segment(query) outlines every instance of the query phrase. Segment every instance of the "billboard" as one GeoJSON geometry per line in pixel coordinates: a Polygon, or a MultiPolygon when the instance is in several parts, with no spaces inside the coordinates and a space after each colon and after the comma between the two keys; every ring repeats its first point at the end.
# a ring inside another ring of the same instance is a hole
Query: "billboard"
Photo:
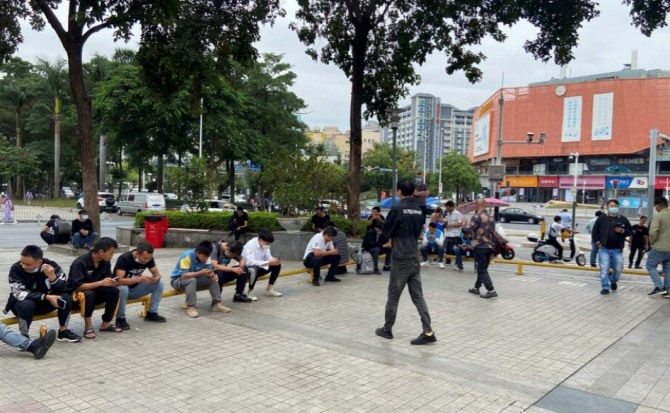
{"type": "Polygon", "coordinates": [[[490,125],[490,114],[488,114],[481,118],[476,122],[475,127],[475,134],[473,143],[474,151],[474,156],[478,156],[483,154],[487,154],[489,151],[490,125]]]}

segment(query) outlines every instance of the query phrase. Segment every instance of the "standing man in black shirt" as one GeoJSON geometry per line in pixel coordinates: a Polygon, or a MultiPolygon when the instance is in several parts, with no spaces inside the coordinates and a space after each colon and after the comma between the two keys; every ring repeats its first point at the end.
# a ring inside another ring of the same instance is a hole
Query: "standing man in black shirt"
{"type": "Polygon", "coordinates": [[[436,338],[431,326],[431,321],[426,302],[423,297],[420,273],[417,241],[421,233],[425,220],[424,216],[412,195],[415,191],[414,184],[408,180],[403,180],[396,185],[401,201],[391,209],[384,223],[383,230],[383,235],[390,239],[393,245],[392,264],[390,274],[384,326],[375,330],[376,335],[388,339],[393,339],[392,328],[396,320],[399,298],[407,284],[411,298],[419,313],[423,329],[422,333],[410,343],[414,345],[421,345],[435,342],[436,338]]]}
{"type": "Polygon", "coordinates": [[[646,251],[649,250],[649,231],[646,225],[647,221],[647,217],[643,215],[640,217],[639,224],[632,226],[632,234],[629,239],[630,245],[629,265],[628,268],[632,268],[634,258],[637,252],[637,259],[635,262],[635,269],[641,269],[641,261],[646,251]]]}
{"type": "Polygon", "coordinates": [[[116,325],[125,330],[131,330],[127,322],[125,308],[128,299],[139,298],[151,293],[151,303],[148,311],[144,318],[145,321],[154,322],[166,322],[165,317],[158,315],[158,309],[164,288],[160,273],[153,258],[154,249],[152,245],[147,242],[139,242],[136,249],[125,253],[118,257],[114,269],[114,275],[117,282],[120,297],[116,321],[116,325]],[[143,274],[146,269],[150,272],[149,276],[143,274]]]}
{"type": "Polygon", "coordinates": [[[610,199],[607,203],[607,213],[598,217],[592,230],[592,241],[595,242],[599,250],[598,255],[598,260],[600,269],[601,287],[601,294],[605,295],[610,293],[610,289],[615,292],[619,286],[617,284],[623,269],[623,250],[626,236],[631,235],[631,225],[627,218],[619,214],[619,202],[615,199],[610,199]],[[613,271],[611,275],[609,273],[610,266],[613,271]]]}

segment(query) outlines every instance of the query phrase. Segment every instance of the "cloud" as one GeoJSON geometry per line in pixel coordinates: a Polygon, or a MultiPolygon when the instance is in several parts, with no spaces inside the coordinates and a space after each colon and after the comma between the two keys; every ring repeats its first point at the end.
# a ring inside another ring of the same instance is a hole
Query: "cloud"
{"type": "MultiPolygon", "coordinates": [[[[480,67],[483,72],[482,81],[471,85],[460,71],[449,77],[444,70],[447,58],[438,54],[431,55],[425,64],[417,69],[422,79],[420,85],[410,87],[410,94],[429,93],[441,98],[443,103],[448,103],[462,109],[478,106],[501,86],[503,77],[505,87],[520,87],[559,76],[560,68],[554,64],[536,61],[522,49],[526,39],[534,38],[537,30],[528,23],[522,22],[507,30],[508,38],[503,44],[486,39],[479,48],[488,58],[480,67]]],[[[629,64],[632,50],[639,50],[638,67],[648,69],[670,69],[670,57],[667,46],[670,42],[670,28],[659,29],[648,39],[632,26],[628,8],[618,2],[607,1],[600,5],[601,16],[593,21],[585,23],[579,32],[580,40],[574,51],[575,58],[568,68],[569,75],[579,76],[620,70],[625,62],[629,64]]],[[[261,40],[257,45],[259,51],[283,54],[297,76],[293,91],[305,101],[308,106],[301,118],[311,127],[336,126],[343,130],[349,130],[350,83],[339,68],[314,61],[304,53],[305,47],[288,27],[289,22],[294,20],[295,2],[290,0],[283,5],[288,9],[287,17],[278,20],[274,27],[263,27],[261,40]]],[[[36,33],[25,23],[23,30],[25,40],[19,51],[19,57],[32,61],[37,57],[54,58],[65,54],[53,30],[48,25],[43,32],[36,33]]],[[[110,30],[92,36],[84,49],[84,58],[88,61],[95,53],[110,56],[117,47],[136,48],[137,41],[113,43],[110,30]]],[[[407,98],[401,105],[409,103],[407,98]]]]}

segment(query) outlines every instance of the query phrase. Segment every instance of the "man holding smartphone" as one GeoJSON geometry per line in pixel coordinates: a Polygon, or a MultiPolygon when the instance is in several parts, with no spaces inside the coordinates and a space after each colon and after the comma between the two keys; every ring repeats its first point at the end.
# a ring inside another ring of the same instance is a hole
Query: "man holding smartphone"
{"type": "Polygon", "coordinates": [[[11,310],[19,319],[19,330],[22,335],[29,338],[29,330],[34,316],[49,313],[58,309],[59,329],[57,336],[58,341],[77,342],[81,341],[81,337],[68,329],[67,325],[72,305],[72,298],[66,291],[66,275],[62,269],[57,263],[43,257],[43,252],[41,248],[35,245],[28,245],[22,250],[19,261],[12,266],[9,273],[10,295],[5,311],[11,310]]]}
{"type": "Polygon", "coordinates": [[[239,241],[226,242],[225,240],[219,240],[221,241],[212,243],[212,252],[210,256],[213,269],[217,275],[219,285],[221,289],[225,283],[232,281],[236,281],[236,287],[233,302],[240,302],[249,303],[253,301],[244,292],[245,287],[248,279],[248,274],[245,269],[246,265],[246,259],[242,256],[243,248],[243,244],[239,241]]]}
{"type": "Polygon", "coordinates": [[[125,309],[127,300],[138,298],[151,294],[151,302],[149,310],[144,319],[145,321],[162,323],[166,321],[165,317],[158,315],[158,309],[164,288],[160,273],[153,258],[154,249],[152,245],[147,242],[139,242],[135,250],[124,253],[118,257],[113,272],[116,278],[120,295],[116,321],[116,325],[127,331],[131,328],[127,322],[125,309]],[[144,275],[145,269],[149,269],[150,275],[144,275]]]}

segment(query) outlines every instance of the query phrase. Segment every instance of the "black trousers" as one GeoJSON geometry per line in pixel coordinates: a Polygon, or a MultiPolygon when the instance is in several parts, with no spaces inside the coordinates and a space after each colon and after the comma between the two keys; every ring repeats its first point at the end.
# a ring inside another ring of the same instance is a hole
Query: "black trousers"
{"type": "Polygon", "coordinates": [[[232,229],[232,231],[234,235],[234,239],[237,241],[239,241],[240,237],[240,235],[249,231],[249,229],[248,227],[240,228],[236,227],[232,229]]]}
{"type": "Polygon", "coordinates": [[[374,270],[377,271],[378,269],[378,265],[379,255],[385,254],[384,266],[390,266],[391,260],[391,248],[385,248],[375,247],[367,251],[372,255],[374,270]]]}
{"type": "Polygon", "coordinates": [[[493,249],[489,248],[475,248],[474,251],[475,264],[477,273],[477,278],[475,284],[475,288],[480,288],[483,284],[488,291],[494,290],[491,278],[488,272],[488,269],[492,254],[493,254],[493,249]]]}
{"type": "Polygon", "coordinates": [[[563,248],[562,246],[556,238],[551,238],[547,239],[546,244],[554,246],[557,250],[557,255],[559,260],[563,259],[563,248]]]}
{"type": "Polygon", "coordinates": [[[232,272],[217,271],[216,272],[218,279],[218,283],[222,291],[222,289],[224,284],[232,281],[236,281],[235,294],[243,294],[245,286],[248,280],[248,272],[245,272],[239,276],[232,272]]]}
{"type": "Polygon", "coordinates": [[[252,270],[256,272],[256,276],[252,284],[250,281],[249,289],[252,290],[254,289],[256,282],[260,277],[269,273],[270,273],[270,278],[268,284],[270,285],[274,285],[278,277],[281,270],[281,265],[274,266],[270,265],[268,270],[258,266],[252,266],[252,270]]]}
{"type": "Polygon", "coordinates": [[[313,268],[314,272],[313,279],[316,281],[320,280],[320,267],[326,265],[330,265],[328,272],[325,279],[334,279],[340,260],[340,255],[314,256],[313,252],[309,254],[303,261],[303,265],[308,268],[313,268]]]}
{"type": "Polygon", "coordinates": [[[70,242],[70,235],[68,234],[64,234],[54,235],[47,232],[41,232],[40,235],[43,240],[49,245],[58,244],[66,244],[70,242]]]}
{"type": "Polygon", "coordinates": [[[639,267],[641,263],[641,261],[645,253],[644,245],[637,245],[631,244],[630,249],[629,262],[629,266],[632,266],[636,253],[639,255],[637,255],[637,259],[635,262],[635,267],[639,267]]]}
{"type": "Polygon", "coordinates": [[[66,303],[65,308],[62,309],[53,307],[48,301],[36,301],[28,299],[21,301],[16,301],[12,310],[12,311],[23,323],[20,323],[20,330],[23,330],[23,324],[25,323],[26,332],[22,331],[20,333],[27,333],[35,315],[40,315],[49,313],[56,309],[58,310],[59,325],[62,327],[66,326],[67,324],[72,307],[72,299],[69,293],[61,293],[60,296],[66,303]]]}
{"type": "Polygon", "coordinates": [[[85,299],[85,313],[83,317],[88,318],[92,316],[95,306],[100,304],[105,303],[105,308],[101,319],[105,322],[111,322],[117,307],[119,296],[119,291],[117,287],[99,287],[95,289],[84,291],[85,299]]]}

